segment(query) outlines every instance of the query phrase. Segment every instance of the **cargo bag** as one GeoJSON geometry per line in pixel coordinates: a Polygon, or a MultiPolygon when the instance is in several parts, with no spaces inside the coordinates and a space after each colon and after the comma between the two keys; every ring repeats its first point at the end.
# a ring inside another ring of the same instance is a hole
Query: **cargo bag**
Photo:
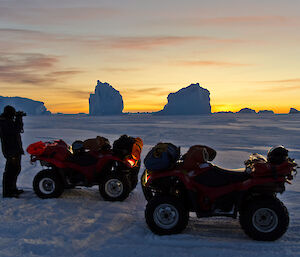
{"type": "Polygon", "coordinates": [[[139,161],[140,159],[143,146],[143,140],[141,138],[137,137],[136,139],[135,137],[135,141],[132,148],[132,154],[131,152],[132,157],[134,160],[139,161]]]}
{"type": "Polygon", "coordinates": [[[264,156],[263,156],[259,154],[255,153],[250,155],[249,159],[245,161],[246,171],[252,175],[250,176],[257,177],[273,177],[275,178],[279,176],[286,176],[290,174],[291,174],[291,169],[290,167],[292,164],[288,159],[278,165],[276,165],[267,160],[264,156]]]}
{"type": "Polygon", "coordinates": [[[159,143],[154,147],[152,148],[146,156],[144,160],[144,162],[146,169],[153,171],[158,171],[170,169],[175,165],[177,161],[180,157],[180,147],[177,147],[171,143],[159,143]]]}
{"type": "Polygon", "coordinates": [[[118,156],[122,159],[131,154],[133,146],[133,145],[135,142],[135,138],[125,135],[123,135],[113,143],[113,150],[114,154],[118,156]]]}
{"type": "Polygon", "coordinates": [[[195,145],[191,147],[190,148],[187,153],[183,156],[184,162],[183,167],[185,168],[183,169],[191,170],[196,169],[201,163],[205,163],[208,161],[212,161],[216,156],[216,151],[213,149],[207,146],[201,145],[195,145]]]}
{"type": "Polygon", "coordinates": [[[44,142],[40,141],[32,144],[28,146],[27,151],[30,154],[34,156],[41,156],[49,158],[54,158],[62,161],[67,159],[71,154],[69,150],[69,146],[62,140],[55,140],[51,142],[44,142]]]}
{"type": "Polygon", "coordinates": [[[106,151],[110,149],[111,147],[108,139],[104,137],[98,136],[95,138],[88,139],[83,142],[83,147],[88,150],[93,152],[106,151]]]}

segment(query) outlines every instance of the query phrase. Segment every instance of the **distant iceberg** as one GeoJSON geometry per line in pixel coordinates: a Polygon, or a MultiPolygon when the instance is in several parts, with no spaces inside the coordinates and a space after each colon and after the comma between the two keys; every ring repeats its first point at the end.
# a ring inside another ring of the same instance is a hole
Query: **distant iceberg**
{"type": "Polygon", "coordinates": [[[89,103],[89,114],[97,116],[98,115],[118,115],[122,114],[122,113],[124,106],[122,97],[120,93],[120,92],[115,89],[109,84],[105,82],[106,83],[102,83],[98,79],[94,94],[90,94],[89,103]]]}
{"type": "Polygon", "coordinates": [[[214,114],[232,114],[235,112],[229,111],[221,111],[217,112],[214,112],[214,114]]]}
{"type": "Polygon", "coordinates": [[[252,109],[248,108],[244,108],[242,109],[236,113],[247,114],[256,114],[256,111],[252,109]]]}
{"type": "Polygon", "coordinates": [[[31,99],[19,97],[6,97],[0,96],[0,110],[2,114],[4,108],[6,105],[10,105],[14,107],[17,111],[23,111],[27,113],[29,115],[47,115],[51,114],[51,112],[47,110],[43,102],[37,101],[35,101],[31,99]]]}
{"type": "Polygon", "coordinates": [[[198,84],[191,84],[190,86],[183,88],[178,91],[174,93],[170,93],[168,96],[168,103],[164,107],[164,109],[155,114],[162,115],[192,115],[207,114],[211,114],[210,93],[207,89],[203,88],[198,84]]]}
{"type": "Polygon", "coordinates": [[[257,113],[260,114],[274,114],[274,111],[272,110],[261,110],[257,113]]]}
{"type": "Polygon", "coordinates": [[[290,108],[289,114],[296,114],[300,113],[300,111],[298,111],[298,110],[294,108],[290,108]]]}

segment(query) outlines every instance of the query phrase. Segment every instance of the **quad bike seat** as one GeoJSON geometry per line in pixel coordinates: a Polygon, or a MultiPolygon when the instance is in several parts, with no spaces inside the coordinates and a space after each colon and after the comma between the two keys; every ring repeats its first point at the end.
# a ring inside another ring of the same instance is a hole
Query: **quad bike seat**
{"type": "Polygon", "coordinates": [[[235,183],[242,182],[250,178],[249,174],[245,172],[245,169],[240,169],[234,170],[230,169],[226,169],[216,166],[212,166],[211,169],[199,175],[195,178],[197,182],[203,185],[210,187],[218,187],[227,185],[235,183]]]}

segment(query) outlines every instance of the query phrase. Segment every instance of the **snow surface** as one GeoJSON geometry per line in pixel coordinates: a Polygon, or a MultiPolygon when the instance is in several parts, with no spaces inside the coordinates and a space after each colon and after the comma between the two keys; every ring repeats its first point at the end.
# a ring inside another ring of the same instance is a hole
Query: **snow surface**
{"type": "MultiPolygon", "coordinates": [[[[148,229],[144,219],[144,210],[146,203],[139,185],[124,202],[106,202],[100,196],[97,187],[68,190],[59,198],[43,200],[37,197],[32,190],[32,181],[35,174],[42,168],[38,165],[33,167],[29,161],[29,154],[22,159],[22,171],[19,177],[18,185],[27,191],[18,199],[0,198],[0,256],[82,256],[125,257],[146,256],[173,257],[198,256],[211,257],[256,256],[289,257],[300,256],[300,185],[297,177],[281,197],[290,212],[290,225],[286,234],[276,242],[259,242],[249,239],[241,230],[238,220],[222,217],[197,219],[192,212],[187,229],[181,234],[168,236],[156,236],[148,229]]],[[[271,146],[282,144],[290,150],[290,156],[300,162],[300,115],[268,115],[264,116],[240,114],[217,114],[199,116],[170,116],[130,115],[97,117],[81,116],[49,116],[25,117],[25,132],[23,136],[24,147],[35,141],[62,138],[70,144],[77,139],[83,139],[101,135],[107,137],[111,142],[124,133],[134,136],[140,136],[145,142],[142,159],[152,146],[161,141],[180,145],[183,153],[193,144],[206,144],[217,150],[217,156],[214,163],[229,168],[239,168],[243,166],[243,161],[253,152],[265,154],[271,146]]],[[[4,169],[4,159],[0,154],[0,171],[4,169]]]]}
{"type": "Polygon", "coordinates": [[[6,105],[10,105],[14,107],[17,111],[23,111],[27,113],[29,115],[47,115],[52,114],[48,111],[43,102],[37,101],[31,99],[19,97],[6,97],[0,96],[0,110],[2,114],[4,108],[6,105]]]}
{"type": "Polygon", "coordinates": [[[101,83],[98,79],[94,94],[90,94],[89,103],[89,114],[92,115],[118,115],[122,113],[123,109],[123,100],[121,95],[120,92],[113,88],[110,84],[106,83],[101,83]]]}
{"type": "Polygon", "coordinates": [[[210,93],[207,89],[203,88],[198,84],[191,84],[190,86],[183,88],[178,91],[174,93],[170,93],[167,98],[168,102],[164,107],[164,109],[156,113],[160,115],[190,115],[207,114],[211,114],[210,97],[210,93]]]}

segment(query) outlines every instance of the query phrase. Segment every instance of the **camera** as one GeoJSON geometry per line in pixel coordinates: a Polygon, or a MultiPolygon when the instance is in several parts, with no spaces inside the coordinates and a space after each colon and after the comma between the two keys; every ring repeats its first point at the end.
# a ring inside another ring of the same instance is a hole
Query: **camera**
{"type": "Polygon", "coordinates": [[[16,114],[16,116],[23,117],[27,115],[25,112],[21,111],[17,111],[16,114]]]}

